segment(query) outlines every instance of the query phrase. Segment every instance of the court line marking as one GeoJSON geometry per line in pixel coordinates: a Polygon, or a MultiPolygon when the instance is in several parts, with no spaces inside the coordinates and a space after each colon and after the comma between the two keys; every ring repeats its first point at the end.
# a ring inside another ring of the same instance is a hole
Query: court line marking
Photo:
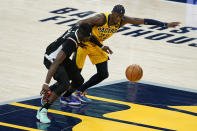
{"type": "MultiPolygon", "coordinates": [[[[60,111],[51,109],[48,109],[48,112],[56,114],[69,116],[78,118],[82,119],[82,117],[87,118],[92,118],[101,119],[96,117],[87,116],[76,114],[71,113],[67,112],[60,111]]],[[[9,105],[17,106],[30,109],[38,110],[40,107],[30,105],[19,103],[10,103],[9,105]]]]}
{"type": "MultiPolygon", "coordinates": [[[[113,124],[117,123],[116,124],[118,123],[132,126],[136,126],[149,129],[155,129],[153,128],[147,127],[133,124],[125,123],[117,121],[110,120],[106,119],[103,119],[95,117],[87,116],[76,114],[71,113],[67,112],[60,111],[51,109],[48,109],[48,112],[51,113],[57,114],[59,115],[63,115],[67,116],[74,117],[81,119],[82,121],[88,119],[94,119],[106,121],[112,122],[116,122],[113,124]]],[[[19,106],[17,107],[22,107],[30,109],[38,110],[39,108],[40,107],[25,104],[19,103],[11,103],[8,105],[19,106]]]]}
{"type": "Polygon", "coordinates": [[[12,124],[4,123],[5,122],[0,122],[0,125],[3,126],[10,127],[18,129],[26,130],[31,131],[29,130],[34,131],[41,131],[41,130],[28,127],[21,126],[12,124]]]}
{"type": "MultiPolygon", "coordinates": [[[[135,126],[142,127],[149,129],[162,130],[174,131],[175,130],[160,127],[149,125],[133,122],[130,122],[122,120],[109,118],[103,116],[103,118],[99,118],[90,116],[87,116],[76,114],[60,111],[55,110],[51,109],[48,109],[48,112],[56,114],[63,115],[67,116],[74,117],[78,118],[82,120],[87,119],[95,119],[107,121],[112,122],[123,123],[121,124],[131,125],[135,126]]],[[[92,96],[88,96],[88,97],[98,100],[110,102],[114,103],[123,104],[131,107],[132,106],[130,105],[134,103],[129,103],[115,100],[113,100],[105,98],[96,97],[92,96]]],[[[19,103],[10,103],[9,105],[17,106],[26,108],[31,109],[38,110],[39,108],[40,107],[25,104],[19,103]]],[[[139,104],[135,104],[133,105],[137,105],[139,104]]]]}

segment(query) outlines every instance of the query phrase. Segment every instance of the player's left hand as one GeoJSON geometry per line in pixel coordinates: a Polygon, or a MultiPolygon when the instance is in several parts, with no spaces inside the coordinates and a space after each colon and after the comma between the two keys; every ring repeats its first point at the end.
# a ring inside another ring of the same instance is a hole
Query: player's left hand
{"type": "Polygon", "coordinates": [[[43,84],[42,89],[40,93],[40,95],[46,94],[49,90],[50,92],[50,89],[47,85],[43,84]]]}
{"type": "Polygon", "coordinates": [[[103,48],[102,49],[109,54],[112,54],[114,52],[107,46],[103,46],[103,48]]]}
{"type": "Polygon", "coordinates": [[[167,27],[175,27],[180,25],[182,23],[178,22],[171,22],[167,24],[167,27]]]}

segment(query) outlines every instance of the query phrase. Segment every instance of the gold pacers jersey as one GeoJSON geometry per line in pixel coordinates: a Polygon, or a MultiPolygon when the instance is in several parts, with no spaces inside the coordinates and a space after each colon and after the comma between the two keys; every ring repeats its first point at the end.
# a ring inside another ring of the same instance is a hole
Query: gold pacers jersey
{"type": "MultiPolygon", "coordinates": [[[[79,46],[77,50],[76,57],[76,64],[79,69],[81,69],[83,68],[86,57],[88,55],[92,63],[95,64],[101,63],[108,60],[109,58],[107,53],[100,48],[100,47],[93,43],[89,41],[87,42],[85,42],[83,43],[87,45],[86,48],[83,48],[79,46]]],[[[93,26],[92,31],[92,33],[102,45],[104,43],[102,42],[112,36],[115,32],[117,32],[120,27],[120,23],[116,24],[118,25],[109,26],[109,17],[111,13],[111,12],[109,13],[103,13],[105,16],[106,21],[104,25],[100,26],[93,26]]]]}
{"type": "Polygon", "coordinates": [[[107,12],[109,13],[102,13],[105,15],[106,21],[104,25],[100,26],[94,26],[92,30],[92,34],[98,39],[98,41],[102,42],[110,37],[116,32],[117,32],[120,27],[120,23],[119,23],[116,25],[109,26],[109,17],[111,13],[112,12],[107,12]]]}

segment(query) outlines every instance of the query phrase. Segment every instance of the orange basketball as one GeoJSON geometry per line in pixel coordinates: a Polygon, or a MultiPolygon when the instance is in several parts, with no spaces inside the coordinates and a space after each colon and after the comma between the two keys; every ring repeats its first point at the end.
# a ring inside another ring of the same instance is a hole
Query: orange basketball
{"type": "Polygon", "coordinates": [[[143,71],[141,67],[140,66],[136,64],[131,64],[133,65],[128,66],[125,73],[128,80],[132,82],[136,82],[140,80],[141,79],[143,75],[143,71]]]}

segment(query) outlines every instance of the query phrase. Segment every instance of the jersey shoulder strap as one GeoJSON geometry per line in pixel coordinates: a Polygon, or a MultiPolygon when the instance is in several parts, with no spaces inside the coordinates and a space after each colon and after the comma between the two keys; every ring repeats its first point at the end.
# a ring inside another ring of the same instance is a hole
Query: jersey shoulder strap
{"type": "Polygon", "coordinates": [[[100,14],[104,17],[105,21],[103,25],[99,25],[102,26],[103,26],[108,23],[108,19],[109,13],[102,13],[100,14]]]}

